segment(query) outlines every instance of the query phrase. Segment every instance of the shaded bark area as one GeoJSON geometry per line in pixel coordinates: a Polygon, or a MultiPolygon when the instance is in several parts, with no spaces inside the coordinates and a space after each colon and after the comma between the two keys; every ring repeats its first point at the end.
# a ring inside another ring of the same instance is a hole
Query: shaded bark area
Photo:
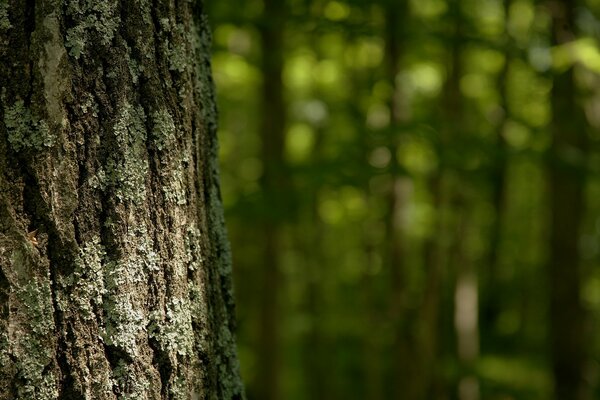
{"type": "Polygon", "coordinates": [[[218,185],[215,100],[209,60],[210,36],[201,5],[187,2],[17,0],[7,3],[8,26],[3,23],[0,34],[0,248],[0,399],[241,399],[243,394],[235,351],[233,298],[230,277],[231,266],[218,185]]]}
{"type": "MultiPolygon", "coordinates": [[[[554,76],[551,102],[553,119],[551,127],[553,138],[550,154],[549,189],[551,213],[550,251],[548,267],[550,286],[550,328],[551,350],[555,389],[555,398],[563,400],[579,400],[589,398],[584,380],[584,369],[587,355],[586,350],[585,314],[581,303],[580,294],[581,279],[579,245],[580,228],[584,206],[583,193],[585,176],[582,172],[585,165],[585,148],[586,136],[583,111],[577,100],[577,89],[574,77],[574,68],[570,67],[554,76]]],[[[563,45],[574,40],[575,1],[564,0],[551,3],[553,45],[563,45]]]]}

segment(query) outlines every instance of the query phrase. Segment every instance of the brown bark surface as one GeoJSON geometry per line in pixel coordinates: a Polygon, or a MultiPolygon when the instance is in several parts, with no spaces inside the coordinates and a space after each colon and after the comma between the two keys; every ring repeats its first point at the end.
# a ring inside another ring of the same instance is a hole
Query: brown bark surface
{"type": "Polygon", "coordinates": [[[201,5],[185,2],[58,0],[0,1],[5,12],[0,28],[0,399],[238,399],[243,397],[234,342],[234,313],[230,277],[230,259],[220,200],[216,154],[216,110],[209,60],[210,35],[201,5]]]}

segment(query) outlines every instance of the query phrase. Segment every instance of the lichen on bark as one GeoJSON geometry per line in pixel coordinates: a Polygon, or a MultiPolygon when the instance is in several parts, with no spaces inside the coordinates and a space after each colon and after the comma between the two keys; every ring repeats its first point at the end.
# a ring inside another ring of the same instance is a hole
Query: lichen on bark
{"type": "Polygon", "coordinates": [[[7,137],[8,141],[14,150],[18,152],[23,149],[32,148],[36,150],[40,150],[44,147],[51,147],[54,143],[55,139],[49,129],[48,125],[44,120],[33,117],[30,109],[26,107],[23,100],[19,99],[9,106],[5,106],[4,113],[4,122],[7,132],[7,137]]]}
{"type": "Polygon", "coordinates": [[[8,0],[0,0],[0,31],[10,29],[12,26],[9,19],[8,12],[8,0]]]}

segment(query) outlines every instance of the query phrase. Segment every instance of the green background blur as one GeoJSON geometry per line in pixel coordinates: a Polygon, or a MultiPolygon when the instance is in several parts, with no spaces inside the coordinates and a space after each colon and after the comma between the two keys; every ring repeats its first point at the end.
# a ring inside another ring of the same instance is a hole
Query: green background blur
{"type": "Polygon", "coordinates": [[[213,32],[213,69],[218,93],[223,199],[233,252],[238,322],[238,342],[242,373],[250,400],[353,399],[578,399],[600,398],[600,335],[598,331],[600,292],[600,1],[466,0],[247,0],[207,1],[213,32]]]}

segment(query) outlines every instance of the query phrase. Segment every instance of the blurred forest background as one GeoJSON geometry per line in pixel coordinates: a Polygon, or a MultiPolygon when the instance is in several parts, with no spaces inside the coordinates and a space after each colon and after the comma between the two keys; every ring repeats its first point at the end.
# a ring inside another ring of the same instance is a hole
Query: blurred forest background
{"type": "Polygon", "coordinates": [[[250,400],[359,399],[499,399],[600,399],[600,67],[600,0],[246,0],[242,1],[207,1],[214,33],[213,67],[218,93],[223,195],[234,259],[238,320],[238,341],[244,379],[250,400]]]}

